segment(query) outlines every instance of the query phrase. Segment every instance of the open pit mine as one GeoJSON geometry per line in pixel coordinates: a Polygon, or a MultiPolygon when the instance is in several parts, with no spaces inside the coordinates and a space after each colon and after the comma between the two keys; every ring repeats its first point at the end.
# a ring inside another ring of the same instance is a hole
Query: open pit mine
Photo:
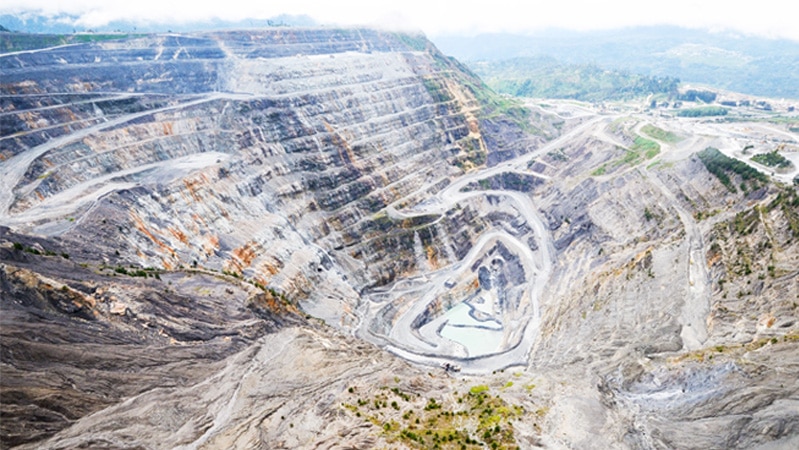
{"type": "Polygon", "coordinates": [[[773,113],[740,106],[726,118],[678,117],[634,102],[602,105],[553,100],[519,100],[497,95],[459,62],[445,56],[422,36],[360,29],[277,29],[135,36],[0,54],[0,448],[182,448],[329,448],[778,449],[799,447],[799,196],[794,182],[799,164],[799,119],[771,120],[773,113]],[[752,155],[774,153],[789,162],[778,169],[752,160],[752,155]]]}

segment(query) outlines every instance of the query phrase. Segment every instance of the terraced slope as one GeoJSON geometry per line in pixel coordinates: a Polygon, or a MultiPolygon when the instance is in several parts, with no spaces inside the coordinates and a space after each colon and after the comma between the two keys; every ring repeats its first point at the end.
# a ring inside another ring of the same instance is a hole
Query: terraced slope
{"type": "Polygon", "coordinates": [[[773,172],[743,154],[777,152],[794,161],[798,149],[795,121],[731,113],[729,122],[660,116],[631,104],[606,107],[555,101],[520,105],[490,92],[457,62],[445,57],[421,37],[364,30],[275,29],[271,30],[139,37],[0,55],[0,295],[2,311],[2,445],[53,448],[108,447],[135,448],[350,448],[402,446],[605,448],[744,448],[793,445],[797,439],[799,203],[790,171],[773,172]],[[708,153],[722,163],[707,165],[708,153]]]}

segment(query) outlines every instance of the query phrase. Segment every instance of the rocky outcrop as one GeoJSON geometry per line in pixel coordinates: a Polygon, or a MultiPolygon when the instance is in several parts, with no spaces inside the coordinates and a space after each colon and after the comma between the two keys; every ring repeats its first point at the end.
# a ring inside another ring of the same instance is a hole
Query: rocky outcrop
{"type": "Polygon", "coordinates": [[[220,275],[195,272],[164,272],[151,270],[142,275],[121,267],[84,267],[68,259],[69,253],[53,253],[58,244],[43,240],[35,241],[5,231],[0,237],[0,292],[2,296],[2,426],[3,443],[10,446],[40,440],[57,432],[85,416],[147,391],[197,383],[219,369],[224,359],[239,352],[260,337],[286,326],[304,322],[294,307],[272,299],[268,293],[242,282],[220,282],[220,275]]]}

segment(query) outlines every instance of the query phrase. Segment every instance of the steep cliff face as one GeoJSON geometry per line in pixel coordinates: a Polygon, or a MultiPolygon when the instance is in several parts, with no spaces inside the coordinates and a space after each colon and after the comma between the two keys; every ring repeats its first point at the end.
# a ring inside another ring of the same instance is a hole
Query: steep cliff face
{"type": "MultiPolygon", "coordinates": [[[[507,119],[487,119],[475,95],[476,82],[421,38],[366,30],[283,30],[279,31],[215,33],[193,37],[173,36],[149,37],[15,54],[0,58],[4,75],[3,218],[17,228],[76,242],[93,242],[84,258],[97,261],[98,256],[168,269],[192,266],[233,272],[301,299],[310,297],[320,283],[330,284],[345,301],[352,303],[355,291],[419,270],[412,255],[413,236],[420,236],[426,248],[444,231],[438,225],[420,224],[419,232],[376,216],[378,211],[417,191],[434,188],[466,168],[485,163],[492,153],[481,135],[482,126],[506,126],[507,119]],[[334,261],[351,261],[346,269],[335,268],[334,261]]],[[[449,263],[448,253],[463,253],[468,241],[436,246],[439,263],[449,263]]],[[[447,222],[446,234],[469,233],[471,225],[455,217],[447,222]]],[[[503,135],[491,137],[502,144],[503,135]]]]}

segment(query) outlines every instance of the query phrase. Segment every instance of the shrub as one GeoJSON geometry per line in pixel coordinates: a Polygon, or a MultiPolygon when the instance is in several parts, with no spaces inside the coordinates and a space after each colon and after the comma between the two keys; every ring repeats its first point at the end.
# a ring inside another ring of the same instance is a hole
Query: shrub
{"type": "Polygon", "coordinates": [[[696,154],[710,173],[716,176],[723,185],[730,191],[734,193],[738,192],[729,176],[730,173],[739,175],[744,181],[753,180],[760,181],[764,183],[768,183],[768,177],[742,161],[726,156],[717,149],[712,147],[709,147],[696,154]]]}

